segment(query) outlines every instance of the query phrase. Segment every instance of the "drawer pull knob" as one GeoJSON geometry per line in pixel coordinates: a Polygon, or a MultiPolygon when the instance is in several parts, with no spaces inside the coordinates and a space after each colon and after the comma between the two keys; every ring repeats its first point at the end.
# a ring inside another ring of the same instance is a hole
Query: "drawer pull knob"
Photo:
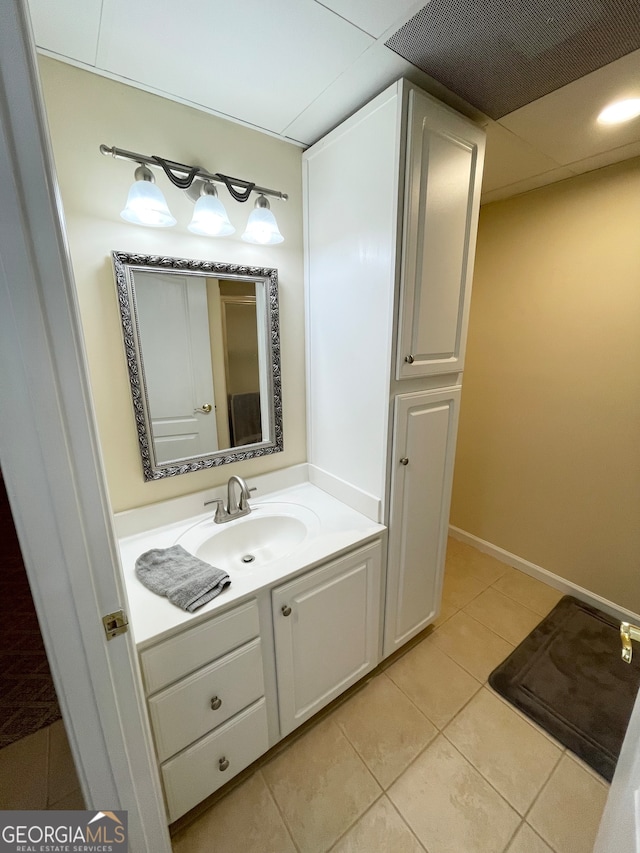
{"type": "Polygon", "coordinates": [[[214,696],[211,700],[211,709],[213,710],[217,710],[221,707],[222,701],[218,696],[214,696]]]}
{"type": "Polygon", "coordinates": [[[404,457],[400,459],[400,464],[404,465],[402,466],[407,466],[409,461],[410,460],[406,457],[404,457]]]}
{"type": "Polygon", "coordinates": [[[415,359],[413,355],[407,355],[405,358],[405,362],[409,364],[413,364],[415,359]]]}
{"type": "Polygon", "coordinates": [[[286,605],[284,605],[281,609],[282,614],[286,617],[288,617],[291,613],[292,612],[290,606],[286,605]]]}
{"type": "Polygon", "coordinates": [[[229,761],[225,758],[227,757],[223,757],[219,759],[219,769],[222,773],[223,772],[227,770],[229,766],[229,761]]]}

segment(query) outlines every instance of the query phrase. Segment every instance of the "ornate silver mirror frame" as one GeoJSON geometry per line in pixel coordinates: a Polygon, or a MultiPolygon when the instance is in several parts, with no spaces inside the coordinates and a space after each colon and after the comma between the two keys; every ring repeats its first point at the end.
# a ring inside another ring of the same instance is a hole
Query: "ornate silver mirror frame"
{"type": "Polygon", "coordinates": [[[144,476],[147,482],[283,451],[282,402],[277,269],[241,266],[233,264],[127,253],[114,251],[112,255],[135,420],[144,476]],[[166,273],[184,276],[194,276],[231,282],[256,283],[256,293],[260,285],[264,287],[263,311],[257,311],[257,324],[263,324],[257,338],[265,341],[260,355],[261,385],[260,401],[263,429],[256,442],[221,449],[211,452],[163,461],[159,459],[152,421],[135,278],[136,273],[166,273]]]}

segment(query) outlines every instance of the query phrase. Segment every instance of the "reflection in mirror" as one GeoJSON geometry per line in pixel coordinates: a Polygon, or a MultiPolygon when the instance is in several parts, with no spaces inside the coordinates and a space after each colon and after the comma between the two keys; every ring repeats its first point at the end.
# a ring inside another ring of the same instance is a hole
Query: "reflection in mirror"
{"type": "Polygon", "coordinates": [[[273,269],[112,252],[135,417],[145,480],[158,479],[283,450],[277,279],[277,270],[273,269]]]}

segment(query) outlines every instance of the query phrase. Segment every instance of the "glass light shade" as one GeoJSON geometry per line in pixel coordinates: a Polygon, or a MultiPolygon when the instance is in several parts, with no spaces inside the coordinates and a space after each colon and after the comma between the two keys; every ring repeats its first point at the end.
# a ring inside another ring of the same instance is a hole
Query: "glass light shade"
{"type": "Polygon", "coordinates": [[[234,233],[235,229],[229,220],[227,213],[222,203],[215,195],[206,194],[201,196],[196,202],[192,219],[187,228],[193,233],[204,236],[226,236],[234,233]]]}
{"type": "Polygon", "coordinates": [[[242,236],[243,241],[256,244],[267,245],[277,244],[283,242],[284,238],[279,231],[277,223],[274,215],[268,207],[256,207],[251,213],[248,219],[246,229],[242,236]]]}
{"type": "Polygon", "coordinates": [[[148,180],[138,180],[131,186],[128,196],[126,205],[120,216],[130,223],[154,227],[170,227],[176,224],[176,220],[170,212],[163,194],[155,184],[148,180]]]}

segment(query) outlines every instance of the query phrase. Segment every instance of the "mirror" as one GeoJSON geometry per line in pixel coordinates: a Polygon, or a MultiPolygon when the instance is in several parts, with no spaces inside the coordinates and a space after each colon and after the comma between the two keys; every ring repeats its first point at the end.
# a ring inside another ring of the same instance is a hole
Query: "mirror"
{"type": "Polygon", "coordinates": [[[277,269],[112,252],[113,261],[139,446],[145,480],[154,480],[282,451],[283,442],[277,269]]]}

